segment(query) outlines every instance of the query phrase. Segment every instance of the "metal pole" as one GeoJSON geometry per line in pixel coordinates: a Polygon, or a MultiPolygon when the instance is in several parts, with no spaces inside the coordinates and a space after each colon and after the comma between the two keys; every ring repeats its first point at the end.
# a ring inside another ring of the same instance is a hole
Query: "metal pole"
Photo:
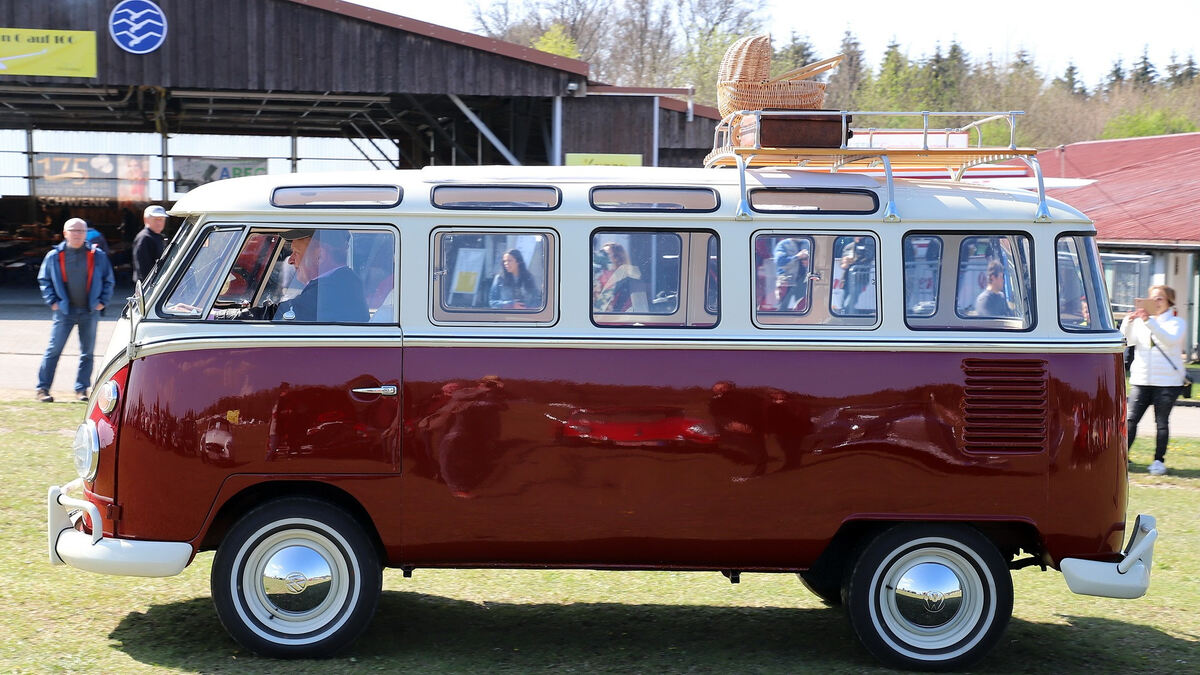
{"type": "Polygon", "coordinates": [[[652,99],[652,142],[653,146],[651,150],[651,166],[656,167],[659,165],[659,136],[660,132],[659,125],[659,97],[655,95],[652,99]]]}
{"type": "Polygon", "coordinates": [[[522,164],[513,154],[478,116],[466,106],[458,96],[453,94],[447,94],[451,100],[476,127],[493,145],[505,158],[511,165],[518,166],[522,164]]]}
{"type": "Polygon", "coordinates": [[[552,100],[551,144],[550,153],[549,164],[553,166],[561,166],[563,162],[563,149],[562,145],[563,141],[562,127],[563,121],[563,108],[561,96],[555,96],[552,100]]]}
{"type": "Polygon", "coordinates": [[[26,134],[27,173],[28,181],[28,189],[32,203],[36,201],[37,194],[36,191],[35,170],[34,153],[33,132],[32,127],[26,127],[26,134]]]}
{"type": "Polygon", "coordinates": [[[293,127],[291,135],[291,142],[290,165],[291,173],[298,173],[298,140],[295,128],[293,127]]]}
{"type": "Polygon", "coordinates": [[[161,163],[162,185],[162,194],[161,201],[169,201],[169,196],[170,175],[168,166],[169,154],[168,134],[164,130],[161,134],[161,163]]]}

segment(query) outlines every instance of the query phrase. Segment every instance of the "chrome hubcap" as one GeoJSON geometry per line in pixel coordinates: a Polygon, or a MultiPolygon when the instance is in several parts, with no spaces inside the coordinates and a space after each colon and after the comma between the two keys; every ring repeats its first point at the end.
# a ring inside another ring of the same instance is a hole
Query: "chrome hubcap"
{"type": "Polygon", "coordinates": [[[962,583],[952,569],[944,565],[930,562],[915,564],[903,572],[894,590],[894,602],[899,615],[914,625],[926,628],[937,628],[953,620],[960,610],[963,599],[962,583]]]}
{"type": "Polygon", "coordinates": [[[329,562],[317,550],[305,545],[292,545],[279,549],[268,558],[262,573],[262,588],[268,602],[278,611],[294,613],[307,613],[319,608],[329,596],[332,586],[333,571],[329,562]]]}

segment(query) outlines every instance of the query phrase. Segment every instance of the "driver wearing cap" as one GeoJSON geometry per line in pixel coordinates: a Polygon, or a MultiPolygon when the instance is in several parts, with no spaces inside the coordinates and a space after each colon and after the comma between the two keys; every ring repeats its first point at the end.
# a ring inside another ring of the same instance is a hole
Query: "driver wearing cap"
{"type": "Polygon", "coordinates": [[[299,295],[278,305],[272,318],[277,321],[340,323],[365,323],[370,318],[362,283],[357,274],[346,265],[350,233],[342,230],[319,230],[303,229],[284,232],[283,237],[291,241],[292,249],[288,262],[294,266],[297,279],[306,284],[299,295]]]}

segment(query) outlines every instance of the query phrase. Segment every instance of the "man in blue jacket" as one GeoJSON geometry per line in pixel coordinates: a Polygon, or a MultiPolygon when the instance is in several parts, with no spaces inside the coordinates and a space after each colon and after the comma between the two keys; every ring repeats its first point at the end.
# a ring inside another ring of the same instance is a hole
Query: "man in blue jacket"
{"type": "Polygon", "coordinates": [[[86,245],[88,226],[81,218],[71,218],[64,225],[64,241],[49,251],[41,264],[38,279],[43,299],[53,312],[52,332],[39,369],[36,399],[43,402],[53,402],[50,390],[59,358],[73,327],[78,327],[81,354],[74,387],[76,400],[86,401],[92,370],[92,357],[100,313],[110,302],[114,287],[113,269],[106,254],[97,247],[86,245]]]}

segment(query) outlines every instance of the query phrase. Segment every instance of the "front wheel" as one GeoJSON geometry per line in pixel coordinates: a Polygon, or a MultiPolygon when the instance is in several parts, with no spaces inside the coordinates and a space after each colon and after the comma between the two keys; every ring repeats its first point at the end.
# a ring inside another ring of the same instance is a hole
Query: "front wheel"
{"type": "Polygon", "coordinates": [[[845,603],[851,623],[862,644],[881,661],[895,667],[924,670],[949,670],[962,668],[980,659],[1001,636],[1012,614],[1012,581],[1004,560],[992,542],[971,527],[961,525],[907,524],[888,529],[869,542],[858,557],[844,589],[845,603]]]}
{"type": "Polygon", "coordinates": [[[295,497],[275,500],[250,511],[232,527],[216,553],[211,573],[211,590],[217,614],[230,635],[243,646],[259,655],[282,658],[328,657],[352,642],[370,624],[381,590],[381,567],[376,550],[362,526],[344,510],[315,499],[295,497]]]}

